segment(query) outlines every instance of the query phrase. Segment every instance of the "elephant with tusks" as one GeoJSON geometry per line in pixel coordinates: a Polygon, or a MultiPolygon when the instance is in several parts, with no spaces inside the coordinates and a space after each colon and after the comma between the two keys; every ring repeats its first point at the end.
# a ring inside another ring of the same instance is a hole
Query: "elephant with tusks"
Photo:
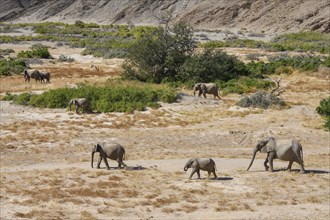
{"type": "Polygon", "coordinates": [[[71,105],[75,105],[75,110],[77,114],[78,112],[79,107],[83,108],[82,109],[83,114],[85,112],[89,112],[89,104],[87,99],[85,98],[74,98],[76,99],[71,99],[69,102],[69,108],[71,112],[71,105]]]}
{"type": "Polygon", "coordinates": [[[118,163],[118,168],[121,168],[121,166],[126,167],[128,166],[123,162],[123,160],[125,157],[125,149],[120,144],[114,143],[98,143],[93,147],[92,151],[91,160],[91,167],[93,168],[94,153],[99,152],[99,159],[97,164],[97,168],[100,168],[100,165],[102,161],[103,160],[108,170],[110,169],[107,159],[108,158],[112,160],[116,160],[118,163]]]}
{"type": "Polygon", "coordinates": [[[209,178],[211,173],[213,173],[214,177],[217,178],[217,176],[215,172],[216,170],[216,166],[214,160],[210,158],[197,158],[193,159],[189,159],[185,165],[184,167],[184,171],[187,171],[189,167],[193,169],[190,175],[189,179],[191,179],[195,172],[196,173],[197,171],[198,179],[200,179],[200,170],[207,171],[208,173],[208,178],[209,178]]]}
{"type": "Polygon", "coordinates": [[[271,137],[260,140],[257,144],[253,149],[252,159],[249,166],[247,169],[248,171],[252,165],[256,155],[258,151],[262,153],[267,153],[266,161],[265,159],[264,163],[265,171],[273,171],[273,160],[278,158],[285,161],[289,161],[288,167],[286,169],[290,171],[292,166],[293,162],[297,162],[300,166],[300,174],[305,172],[304,166],[302,145],[297,140],[285,141],[281,143],[277,143],[278,141],[274,137],[271,137]],[[269,167],[267,164],[269,161],[269,167]]]}
{"type": "Polygon", "coordinates": [[[219,95],[218,94],[218,88],[217,84],[213,83],[198,83],[194,85],[194,97],[196,91],[199,91],[198,96],[200,97],[202,93],[205,99],[206,98],[206,94],[213,94],[215,99],[216,97],[220,99],[221,99],[219,95]]]}

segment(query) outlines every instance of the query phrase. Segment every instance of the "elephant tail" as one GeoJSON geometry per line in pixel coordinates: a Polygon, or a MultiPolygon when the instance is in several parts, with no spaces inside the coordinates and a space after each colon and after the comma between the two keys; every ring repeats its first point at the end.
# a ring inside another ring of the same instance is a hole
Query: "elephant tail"
{"type": "Polygon", "coordinates": [[[123,155],[123,160],[126,160],[126,152],[124,150],[123,155]]]}
{"type": "Polygon", "coordinates": [[[299,150],[300,148],[301,160],[302,164],[304,167],[303,153],[302,145],[298,142],[299,150]]]}

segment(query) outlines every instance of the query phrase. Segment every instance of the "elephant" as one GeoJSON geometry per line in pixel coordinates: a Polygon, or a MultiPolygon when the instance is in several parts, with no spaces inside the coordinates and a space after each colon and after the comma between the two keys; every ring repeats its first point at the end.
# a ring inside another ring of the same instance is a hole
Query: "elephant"
{"type": "Polygon", "coordinates": [[[41,82],[45,82],[46,79],[46,82],[50,83],[50,73],[48,72],[40,72],[40,76],[41,82]]]}
{"type": "Polygon", "coordinates": [[[277,144],[277,140],[273,137],[271,137],[260,140],[257,144],[253,149],[253,154],[252,159],[249,166],[246,171],[248,171],[252,165],[255,158],[257,152],[259,151],[262,153],[267,153],[267,157],[264,163],[265,169],[267,171],[273,171],[273,160],[277,158],[285,161],[289,161],[288,167],[286,169],[290,171],[292,166],[293,162],[297,162],[300,166],[300,173],[304,173],[305,171],[304,167],[303,154],[302,146],[299,142],[299,141],[293,139],[293,140],[279,144],[277,144]],[[266,164],[269,162],[270,167],[266,164]]]}
{"type": "Polygon", "coordinates": [[[125,168],[126,167],[128,166],[123,162],[123,160],[125,156],[125,149],[120,144],[114,143],[98,143],[93,147],[92,151],[91,160],[91,167],[93,168],[94,153],[99,152],[100,156],[97,164],[97,168],[100,168],[101,161],[103,160],[106,165],[107,169],[109,170],[110,168],[108,163],[107,158],[114,160],[115,160],[118,162],[118,166],[120,169],[122,164],[125,168]]]}
{"type": "Polygon", "coordinates": [[[39,71],[34,69],[35,70],[27,70],[25,69],[23,73],[24,75],[25,83],[26,81],[30,82],[30,78],[31,78],[35,79],[36,83],[39,79],[41,83],[41,75],[39,71]]]}
{"type": "Polygon", "coordinates": [[[71,99],[69,103],[69,107],[71,112],[71,105],[75,104],[73,105],[77,106],[75,108],[77,114],[78,112],[78,108],[81,107],[83,111],[84,112],[82,113],[90,111],[89,110],[89,104],[87,99],[85,98],[74,98],[76,99],[71,99]]]}
{"type": "Polygon", "coordinates": [[[193,159],[189,159],[185,165],[184,167],[184,171],[187,171],[189,167],[190,168],[193,168],[189,178],[190,179],[192,178],[193,174],[197,172],[198,178],[199,180],[200,178],[200,170],[203,170],[208,172],[208,179],[210,176],[211,171],[216,179],[217,177],[217,176],[215,172],[216,170],[216,166],[214,160],[210,158],[195,158],[193,159]]]}
{"type": "Polygon", "coordinates": [[[199,92],[198,96],[201,96],[202,93],[205,99],[206,98],[206,94],[213,94],[215,99],[217,96],[220,100],[221,99],[219,95],[218,94],[218,88],[217,84],[213,83],[198,83],[194,85],[194,97],[196,91],[200,91],[199,92]]]}

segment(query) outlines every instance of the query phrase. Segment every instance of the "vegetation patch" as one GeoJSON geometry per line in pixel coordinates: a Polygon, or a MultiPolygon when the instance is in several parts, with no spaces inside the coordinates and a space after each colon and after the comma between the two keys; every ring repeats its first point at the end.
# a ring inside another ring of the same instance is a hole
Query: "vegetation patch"
{"type": "Polygon", "coordinates": [[[158,101],[169,102],[175,102],[177,98],[176,92],[172,89],[165,86],[157,87],[150,85],[136,86],[138,85],[118,85],[118,82],[109,82],[108,85],[101,87],[81,85],[77,88],[63,88],[47,91],[40,95],[28,93],[24,93],[17,95],[8,94],[3,98],[6,100],[13,100],[15,104],[28,105],[43,108],[66,108],[70,99],[84,97],[88,99],[92,111],[103,112],[132,112],[136,110],[142,111],[149,107],[155,108],[159,107],[158,101]]]}
{"type": "Polygon", "coordinates": [[[324,99],[321,100],[319,105],[316,109],[316,110],[321,116],[325,117],[326,121],[324,125],[326,128],[326,129],[330,131],[330,95],[328,98],[324,99]]]}
{"type": "Polygon", "coordinates": [[[27,68],[27,67],[26,63],[23,60],[19,59],[7,58],[9,59],[0,59],[0,76],[8,76],[14,74],[22,73],[25,68],[27,68]]]}
{"type": "Polygon", "coordinates": [[[329,45],[330,38],[329,34],[317,32],[302,32],[298,33],[284,34],[275,38],[269,42],[260,41],[248,39],[239,39],[237,38],[229,39],[226,41],[211,41],[203,43],[200,43],[200,46],[206,48],[236,47],[261,48],[270,51],[294,51],[305,52],[310,51],[324,53],[324,54],[329,53],[330,49],[330,43],[329,45]]]}

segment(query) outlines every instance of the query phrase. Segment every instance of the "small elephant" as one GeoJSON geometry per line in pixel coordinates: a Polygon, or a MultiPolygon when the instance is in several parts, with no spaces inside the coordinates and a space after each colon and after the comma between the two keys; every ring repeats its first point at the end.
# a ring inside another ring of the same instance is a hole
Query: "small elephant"
{"type": "Polygon", "coordinates": [[[40,76],[41,82],[45,82],[45,79],[47,83],[50,83],[50,73],[48,72],[40,72],[40,76]]]}
{"type": "Polygon", "coordinates": [[[220,100],[221,99],[219,95],[218,94],[218,88],[217,84],[213,83],[198,83],[194,85],[194,97],[196,91],[200,91],[199,92],[198,96],[201,96],[202,93],[205,99],[206,98],[206,94],[213,94],[215,99],[217,96],[220,100]]]}
{"type": "Polygon", "coordinates": [[[189,159],[185,165],[184,167],[184,171],[187,171],[189,167],[190,168],[194,168],[193,169],[190,175],[189,179],[191,179],[194,173],[197,172],[198,178],[199,180],[200,178],[200,170],[203,170],[208,172],[208,179],[210,176],[211,171],[216,179],[217,177],[217,176],[215,172],[216,170],[216,166],[214,160],[210,158],[196,158],[194,159],[189,159]]]}
{"type": "Polygon", "coordinates": [[[84,112],[82,113],[90,111],[89,110],[89,104],[87,99],[85,98],[74,98],[76,99],[71,99],[69,103],[69,108],[71,112],[71,105],[75,104],[75,110],[77,114],[78,112],[79,107],[81,107],[83,111],[84,112]]]}
{"type": "Polygon", "coordinates": [[[124,167],[128,167],[127,166],[123,161],[123,160],[125,156],[125,150],[120,144],[114,143],[98,143],[93,147],[92,151],[91,160],[91,167],[93,168],[94,153],[99,152],[99,159],[97,164],[97,168],[100,168],[101,161],[103,160],[108,170],[110,169],[107,159],[108,158],[112,160],[116,160],[118,162],[118,166],[120,169],[122,164],[124,167]]]}
{"type": "Polygon", "coordinates": [[[273,160],[277,158],[285,161],[289,161],[288,165],[287,170],[291,171],[291,169],[293,162],[297,162],[300,166],[300,173],[304,173],[305,172],[303,159],[303,154],[302,145],[296,140],[291,140],[291,142],[286,143],[278,145],[276,139],[273,137],[269,137],[258,142],[256,146],[253,149],[253,154],[251,162],[247,170],[251,167],[255,158],[257,152],[259,151],[262,153],[267,153],[267,157],[264,163],[265,169],[267,171],[273,171],[273,160]],[[270,167],[266,164],[269,162],[270,167]]]}
{"type": "Polygon", "coordinates": [[[25,82],[30,82],[30,78],[31,78],[35,79],[36,83],[39,79],[41,83],[41,76],[39,71],[34,69],[32,70],[28,70],[26,69],[23,71],[25,82]]]}

